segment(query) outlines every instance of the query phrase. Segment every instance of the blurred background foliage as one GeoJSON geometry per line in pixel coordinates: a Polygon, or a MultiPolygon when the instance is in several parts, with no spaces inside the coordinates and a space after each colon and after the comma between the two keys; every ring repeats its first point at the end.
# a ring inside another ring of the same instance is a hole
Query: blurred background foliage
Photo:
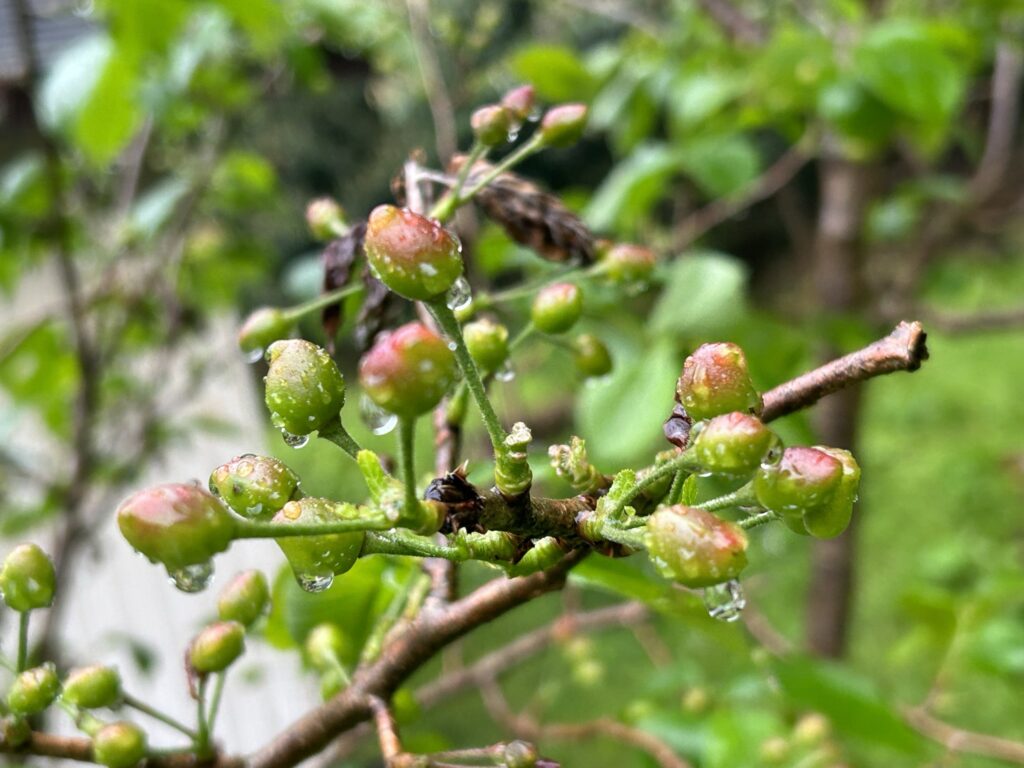
{"type": "MultiPolygon", "coordinates": [[[[853,606],[841,661],[767,652],[742,625],[716,625],[693,597],[669,590],[637,562],[593,559],[580,568],[567,595],[547,597],[471,637],[460,651],[470,660],[571,607],[606,605],[625,597],[651,602],[660,616],[647,634],[618,631],[565,640],[506,676],[508,698],[541,718],[570,721],[607,714],[656,733],[699,767],[738,768],[757,765],[986,766],[998,761],[947,754],[906,726],[901,710],[927,703],[934,716],[966,728],[1024,741],[1024,529],[1020,512],[1024,491],[1024,334],[1012,323],[970,323],[971,313],[1019,309],[1024,290],[1020,128],[1015,121],[989,180],[994,77],[1000,55],[1019,58],[1024,6],[1013,0],[962,2],[815,0],[796,3],[439,1],[285,0],[100,0],[65,9],[80,27],[73,41],[14,67],[0,86],[0,287],[11,297],[63,248],[78,272],[83,307],[69,324],[61,307],[43,306],[0,336],[0,529],[12,535],[69,515],[79,536],[106,518],[105,494],[121,492],[149,458],[219,425],[174,418],[159,356],[187,339],[202,338],[215,318],[309,298],[320,289],[319,251],[305,230],[302,209],[314,195],[333,194],[355,218],[390,197],[389,183],[412,148],[423,148],[432,162],[469,143],[468,114],[515,84],[530,81],[543,102],[586,101],[592,108],[589,134],[578,146],[530,159],[521,171],[561,194],[602,235],[649,244],[663,256],[652,287],[627,300],[596,288],[587,294],[586,323],[613,348],[616,371],[596,384],[567,383],[565,353],[530,347],[516,364],[517,379],[495,388],[500,416],[528,414],[540,441],[554,442],[579,433],[605,471],[643,464],[664,445],[661,432],[682,358],[702,340],[733,339],[746,349],[755,377],[767,388],[815,364],[824,350],[855,349],[905,314],[925,319],[933,358],[919,373],[874,382],[864,393],[856,440],[864,475],[853,606]],[[824,174],[830,163],[870,175],[853,206],[856,268],[839,276],[858,285],[856,300],[834,303],[820,289],[824,174]],[[88,420],[85,475],[76,475],[81,459],[82,407],[88,420]],[[33,444],[46,444],[69,461],[53,461],[33,444]],[[83,399],[83,375],[94,380],[95,392],[83,399]],[[89,329],[84,353],[75,323],[89,329]]],[[[352,659],[409,565],[377,559],[362,563],[323,596],[305,596],[282,574],[266,639],[282,649],[294,648],[317,620],[338,621],[350,639],[352,659]]],[[[773,528],[755,536],[747,589],[752,614],[776,629],[778,642],[799,650],[816,615],[802,600],[813,580],[807,541],[773,528]]],[[[505,737],[471,693],[425,712],[406,712],[404,732],[412,750],[485,743],[505,737]]],[[[474,283],[501,286],[551,269],[489,223],[463,221],[474,283]]],[[[354,499],[359,482],[330,446],[291,452],[268,427],[267,445],[300,472],[307,492],[354,499]]],[[[568,765],[649,765],[651,759],[610,740],[544,746],[568,765]]],[[[778,425],[786,440],[813,442],[819,426],[803,415],[778,425]]],[[[190,382],[234,349],[206,347],[193,354],[190,382]]],[[[392,441],[353,423],[355,437],[384,452],[392,441]]],[[[357,359],[343,327],[337,359],[350,374],[357,359]]],[[[536,471],[546,492],[568,494],[538,457],[536,471]]],[[[491,575],[483,568],[467,573],[467,585],[491,575]]]]}

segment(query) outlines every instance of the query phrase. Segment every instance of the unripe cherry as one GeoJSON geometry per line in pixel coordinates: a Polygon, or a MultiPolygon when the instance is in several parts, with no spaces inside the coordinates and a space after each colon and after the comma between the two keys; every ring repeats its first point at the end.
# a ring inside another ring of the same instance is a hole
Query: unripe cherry
{"type": "Polygon", "coordinates": [[[549,285],[540,290],[534,300],[531,309],[531,321],[540,332],[555,334],[562,333],[572,328],[581,316],[583,307],[582,290],[573,283],[563,282],[549,285]]]}
{"type": "Polygon", "coordinates": [[[573,359],[578,371],[586,378],[596,378],[609,374],[613,368],[613,361],[606,345],[596,336],[592,334],[587,333],[576,336],[572,343],[573,359]]]}
{"type": "Polygon", "coordinates": [[[324,622],[313,628],[306,637],[305,649],[311,664],[320,671],[326,671],[334,668],[346,652],[348,645],[344,634],[338,626],[332,623],[324,622]]]}
{"type": "Polygon", "coordinates": [[[653,251],[643,246],[626,243],[619,243],[611,246],[604,254],[601,261],[604,267],[604,273],[613,282],[621,284],[632,284],[641,283],[649,279],[656,265],[656,257],[653,251]]]}
{"type": "MultiPolygon", "coordinates": [[[[319,591],[328,587],[335,576],[346,572],[354,565],[360,554],[365,536],[363,532],[344,533],[276,538],[277,543],[285,555],[300,586],[309,591],[319,591]]],[[[273,522],[281,524],[303,524],[336,522],[338,518],[335,504],[326,499],[308,497],[287,503],[273,518],[273,522]]]]}
{"type": "Polygon", "coordinates": [[[83,709],[92,709],[115,706],[121,699],[122,693],[120,676],[116,668],[102,665],[94,665],[72,670],[64,682],[62,698],[69,703],[83,709]]]}
{"type": "Polygon", "coordinates": [[[378,406],[402,418],[414,418],[429,411],[438,404],[455,380],[456,370],[454,355],[446,342],[435,332],[421,323],[415,322],[404,325],[388,334],[380,336],[360,362],[359,371],[360,382],[364,390],[378,406]]]}
{"type": "Polygon", "coordinates": [[[701,429],[693,443],[695,457],[701,468],[712,473],[739,475],[754,472],[777,439],[773,433],[758,419],[745,413],[734,412],[714,417],[701,429]]]}
{"type": "Polygon", "coordinates": [[[550,108],[543,116],[538,131],[544,145],[554,147],[567,147],[577,142],[582,136],[586,125],[588,114],[588,109],[586,105],[579,103],[569,103],[550,108]]]}
{"type": "Polygon", "coordinates": [[[117,520],[121,533],[131,546],[154,562],[162,563],[171,571],[205,563],[214,555],[227,549],[233,538],[235,524],[229,513],[215,497],[195,485],[182,483],[160,485],[140,491],[123,500],[117,511],[117,520]]]}
{"type": "Polygon", "coordinates": [[[278,308],[270,307],[262,307],[253,311],[242,324],[238,334],[238,342],[240,349],[244,352],[249,353],[263,350],[276,341],[286,338],[290,334],[293,324],[287,313],[278,308]]]}
{"type": "Polygon", "coordinates": [[[125,721],[120,721],[103,726],[93,737],[93,758],[95,762],[108,768],[131,768],[145,758],[147,750],[147,740],[144,731],[135,724],[125,721]]]}
{"type": "Polygon", "coordinates": [[[484,318],[466,324],[462,329],[465,342],[470,355],[481,370],[486,373],[492,373],[500,369],[508,358],[509,353],[508,336],[508,330],[505,326],[484,318]]]}
{"type": "Polygon", "coordinates": [[[322,197],[312,200],[307,206],[305,214],[307,224],[310,232],[316,240],[326,241],[336,238],[343,234],[346,228],[344,209],[333,199],[329,197],[322,197]]]}
{"type": "Polygon", "coordinates": [[[850,452],[842,449],[822,446],[816,446],[817,450],[824,452],[836,459],[842,466],[842,473],[837,487],[829,500],[819,508],[805,512],[804,523],[809,533],[817,538],[832,538],[842,533],[849,524],[858,493],[861,471],[858,463],[850,452]]]}
{"type": "Polygon", "coordinates": [[[321,429],[337,419],[345,398],[345,386],[344,379],[337,366],[325,350],[306,340],[293,339],[275,342],[268,350],[269,369],[265,381],[265,400],[275,426],[289,434],[299,436],[321,429]]]}
{"type": "Polygon", "coordinates": [[[486,147],[495,147],[508,141],[510,130],[513,124],[513,117],[505,108],[499,105],[487,105],[476,110],[471,117],[471,126],[474,136],[479,143],[486,147]]]}
{"type": "Polygon", "coordinates": [[[23,671],[15,677],[7,696],[7,704],[11,713],[18,716],[30,716],[43,711],[56,699],[60,692],[60,682],[54,665],[49,662],[38,667],[23,671]]]}
{"type": "Polygon", "coordinates": [[[521,123],[529,119],[533,111],[535,103],[535,93],[532,85],[522,85],[507,91],[501,99],[501,106],[505,108],[517,122],[521,123]]]}
{"type": "Polygon", "coordinates": [[[786,448],[778,462],[762,464],[754,476],[754,489],[758,501],[762,506],[779,514],[791,529],[799,533],[807,533],[804,518],[806,512],[823,506],[830,500],[839,484],[843,471],[841,463],[834,457],[822,451],[812,448],[798,446],[786,448]]]}
{"type": "Polygon", "coordinates": [[[762,406],[761,396],[756,390],[750,377],[744,353],[740,347],[731,343],[712,343],[702,345],[685,360],[682,373],[677,383],[677,394],[681,403],[693,421],[699,421],[735,411],[750,413],[759,413],[762,406]]]}
{"type": "Polygon", "coordinates": [[[270,592],[266,578],[262,572],[257,570],[248,570],[237,574],[222,591],[218,600],[218,616],[223,621],[235,621],[248,628],[265,613],[270,601],[270,592]]]}
{"type": "Polygon", "coordinates": [[[508,768],[534,768],[539,758],[539,754],[535,746],[527,742],[520,740],[515,740],[505,745],[503,753],[504,765],[508,768]]]}
{"type": "Polygon", "coordinates": [[[300,479],[290,468],[278,459],[250,454],[243,454],[220,466],[212,472],[209,481],[209,490],[237,513],[246,517],[268,519],[288,502],[297,495],[300,479]]]}
{"type": "Polygon", "coordinates": [[[408,299],[424,301],[441,296],[452,286],[462,273],[463,269],[460,244],[457,238],[439,223],[409,210],[382,204],[372,211],[368,221],[364,244],[368,262],[375,275],[391,290],[408,299]]]}
{"type": "Polygon", "coordinates": [[[25,612],[50,606],[53,601],[56,583],[55,573],[53,563],[43,550],[33,543],[26,543],[18,546],[7,555],[0,570],[0,590],[7,605],[14,611],[25,612]]]}
{"type": "Polygon", "coordinates": [[[209,674],[223,671],[242,655],[245,649],[245,627],[237,621],[223,621],[213,623],[204,628],[193,640],[189,647],[188,655],[189,663],[194,670],[201,674],[209,674]]]}
{"type": "Polygon", "coordinates": [[[644,542],[651,560],[663,575],[689,587],[705,587],[728,581],[737,577],[747,564],[746,550],[748,542],[744,531],[736,525],[702,509],[679,505],[657,509],[648,519],[644,533],[644,542]]]}

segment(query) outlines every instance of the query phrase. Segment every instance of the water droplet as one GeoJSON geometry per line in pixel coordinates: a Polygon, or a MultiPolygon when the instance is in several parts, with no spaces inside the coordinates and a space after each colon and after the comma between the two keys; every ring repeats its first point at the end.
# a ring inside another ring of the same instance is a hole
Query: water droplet
{"type": "Polygon", "coordinates": [[[333,574],[296,574],[296,581],[303,590],[310,593],[319,593],[325,591],[332,585],[334,578],[333,574]]]}
{"type": "Polygon", "coordinates": [[[211,583],[213,575],[213,565],[211,561],[197,564],[189,565],[177,570],[169,570],[168,574],[174,586],[182,592],[195,593],[202,591],[211,583]]]}
{"type": "Polygon", "coordinates": [[[447,345],[450,351],[454,352],[457,348],[457,344],[453,341],[452,341],[447,344],[447,345]]]}
{"type": "Polygon", "coordinates": [[[506,360],[500,368],[495,373],[495,380],[502,382],[510,382],[515,378],[516,373],[510,361],[506,360]]]}
{"type": "Polygon", "coordinates": [[[520,129],[518,126],[508,131],[507,138],[508,143],[514,143],[518,138],[520,129]]]}
{"type": "Polygon", "coordinates": [[[708,587],[703,590],[703,600],[710,617],[725,622],[733,622],[737,621],[746,605],[746,599],[741,585],[738,580],[733,579],[724,583],[708,587]]]}
{"type": "Polygon", "coordinates": [[[248,363],[254,364],[260,361],[264,358],[264,349],[258,347],[258,348],[245,352],[245,358],[248,363]]]}
{"type": "Polygon", "coordinates": [[[468,281],[464,276],[460,276],[452,285],[449,289],[446,295],[446,304],[450,310],[457,311],[467,307],[472,299],[471,287],[468,281]]]}
{"type": "Polygon", "coordinates": [[[398,422],[397,416],[379,407],[367,394],[363,393],[360,399],[359,410],[362,421],[375,435],[384,435],[393,431],[398,422]]]}
{"type": "Polygon", "coordinates": [[[282,431],[282,436],[285,444],[294,449],[302,449],[309,441],[309,435],[295,435],[283,430],[282,431]]]}

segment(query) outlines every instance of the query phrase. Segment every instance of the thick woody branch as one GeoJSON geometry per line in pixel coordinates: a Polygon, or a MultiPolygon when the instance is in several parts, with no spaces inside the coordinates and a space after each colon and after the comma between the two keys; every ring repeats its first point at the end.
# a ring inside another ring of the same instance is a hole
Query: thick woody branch
{"type": "MultiPolygon", "coordinates": [[[[9,754],[32,755],[81,762],[94,762],[91,739],[79,736],[62,736],[39,732],[32,732],[27,741],[16,747],[7,746],[0,740],[0,753],[9,754]]],[[[158,755],[147,759],[145,765],[149,768],[215,768],[243,768],[245,762],[242,758],[219,755],[212,758],[208,757],[199,758],[191,753],[183,752],[179,754],[158,755]]]]}

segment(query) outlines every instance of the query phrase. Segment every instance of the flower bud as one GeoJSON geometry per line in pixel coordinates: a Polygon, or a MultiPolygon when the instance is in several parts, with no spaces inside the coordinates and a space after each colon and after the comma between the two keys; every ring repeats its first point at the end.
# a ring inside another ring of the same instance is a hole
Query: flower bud
{"type": "Polygon", "coordinates": [[[325,671],[335,667],[346,652],[347,644],[345,637],[341,629],[336,625],[325,621],[313,628],[306,637],[305,649],[311,664],[320,671],[325,671]]]}
{"type": "MultiPolygon", "coordinates": [[[[296,579],[303,588],[312,591],[319,591],[328,587],[335,576],[346,572],[354,565],[361,551],[365,534],[361,532],[276,538],[277,543],[289,561],[296,579]]],[[[337,521],[339,517],[336,504],[326,499],[308,497],[287,503],[273,518],[273,522],[283,524],[324,524],[337,521]]]]}
{"type": "Polygon", "coordinates": [[[500,103],[519,125],[531,117],[535,103],[535,93],[532,85],[523,85],[507,91],[502,98],[500,103]]]}
{"type": "Polygon", "coordinates": [[[342,235],[346,232],[345,214],[344,209],[333,199],[329,197],[322,197],[312,200],[307,206],[305,214],[307,224],[310,232],[316,240],[326,242],[342,235]]]}
{"type": "Polygon", "coordinates": [[[758,419],[745,413],[734,412],[715,417],[709,421],[697,435],[693,445],[696,460],[703,469],[713,473],[740,475],[754,471],[778,438],[758,419]]]}
{"type": "Polygon", "coordinates": [[[849,451],[832,447],[816,446],[816,449],[833,457],[842,465],[842,474],[831,498],[819,508],[804,513],[804,524],[811,535],[820,538],[832,538],[842,533],[849,524],[858,493],[861,471],[858,463],[849,451]]]}
{"type": "Polygon", "coordinates": [[[527,742],[520,740],[515,740],[505,745],[503,755],[505,768],[535,768],[539,755],[535,746],[527,742]]]}
{"type": "Polygon", "coordinates": [[[245,627],[237,621],[224,621],[209,624],[194,638],[189,648],[188,657],[191,667],[201,674],[208,674],[222,671],[231,665],[245,651],[245,627]]]}
{"type": "Polygon", "coordinates": [[[415,322],[404,325],[388,334],[380,336],[361,361],[359,369],[360,383],[371,399],[382,408],[403,418],[414,418],[427,412],[437,405],[454,382],[456,374],[455,359],[446,342],[436,333],[421,323],[415,322]]]}
{"type": "Polygon", "coordinates": [[[656,264],[656,258],[653,251],[640,245],[623,243],[613,245],[605,252],[601,261],[604,267],[604,272],[612,282],[620,284],[634,284],[641,283],[649,279],[656,264]]]}
{"type": "Polygon", "coordinates": [[[512,115],[503,107],[499,105],[487,105],[476,110],[471,117],[471,125],[475,140],[486,147],[494,147],[509,141],[509,132],[512,127],[512,115]]]}
{"type": "Polygon", "coordinates": [[[95,665],[72,670],[64,682],[62,697],[66,702],[83,709],[92,709],[115,706],[121,699],[121,681],[117,668],[101,665],[95,665]]]}
{"type": "Polygon", "coordinates": [[[582,314],[583,304],[582,291],[573,283],[554,283],[543,288],[537,295],[531,307],[531,320],[536,328],[543,333],[558,334],[569,330],[578,320],[582,314]]]}
{"type": "Polygon", "coordinates": [[[677,383],[677,394],[681,403],[694,422],[731,412],[759,413],[762,406],[761,396],[755,388],[749,374],[744,353],[739,346],[729,343],[703,344],[689,356],[684,363],[682,374],[677,383]]]}
{"type": "Polygon", "coordinates": [[[95,762],[108,768],[131,768],[144,759],[147,751],[147,741],[145,733],[135,724],[123,720],[103,726],[93,737],[93,758],[95,762]]]}
{"type": "Polygon", "coordinates": [[[585,378],[594,378],[604,376],[610,373],[613,368],[613,362],[606,346],[600,339],[592,334],[581,334],[572,341],[574,363],[579,371],[585,378]]]}
{"type": "Polygon", "coordinates": [[[14,680],[7,696],[7,703],[11,713],[18,716],[29,716],[44,711],[56,698],[60,692],[60,683],[54,665],[49,663],[21,672],[14,680]]]}
{"type": "Polygon", "coordinates": [[[17,546],[5,559],[0,574],[0,590],[7,605],[14,611],[25,612],[51,605],[55,589],[55,573],[53,564],[49,557],[35,544],[28,543],[17,546]]]}
{"type": "Polygon", "coordinates": [[[287,465],[277,459],[249,454],[243,454],[220,466],[212,472],[209,481],[209,489],[215,496],[219,496],[225,504],[237,513],[246,517],[268,519],[298,494],[299,478],[287,465]]]}
{"type": "Polygon", "coordinates": [[[437,222],[408,210],[381,204],[370,213],[366,232],[364,246],[369,264],[375,275],[391,290],[408,299],[425,301],[442,295],[453,285],[463,271],[461,245],[456,237],[437,222]]]}
{"type": "Polygon", "coordinates": [[[736,525],[702,509],[678,505],[659,509],[648,518],[644,535],[644,542],[651,560],[663,575],[689,587],[705,587],[728,581],[737,577],[747,564],[746,551],[748,542],[744,531],[736,525]]]}
{"type": "Polygon", "coordinates": [[[270,307],[263,307],[255,310],[244,321],[239,331],[238,338],[238,343],[241,350],[247,353],[264,350],[274,342],[289,337],[293,324],[287,313],[278,308],[270,307]]]}
{"type": "Polygon", "coordinates": [[[762,464],[754,477],[754,488],[759,504],[779,514],[790,528],[799,533],[806,533],[805,513],[823,506],[830,500],[839,484],[843,472],[842,465],[836,458],[820,450],[806,447],[787,447],[778,462],[762,464]]]}
{"type": "Polygon", "coordinates": [[[257,570],[248,570],[237,574],[221,592],[218,602],[218,615],[221,620],[237,622],[246,627],[251,626],[267,609],[270,598],[268,583],[263,573],[257,570]]]}
{"type": "Polygon", "coordinates": [[[287,433],[298,436],[305,435],[322,428],[339,418],[339,413],[344,403],[345,387],[343,376],[325,350],[310,342],[299,338],[272,343],[268,351],[269,369],[265,381],[265,400],[275,426],[287,433]]]}
{"type": "Polygon", "coordinates": [[[484,373],[492,373],[501,368],[508,358],[509,353],[508,336],[508,329],[504,326],[486,318],[465,324],[462,330],[465,342],[471,356],[484,373]]]}
{"type": "Polygon", "coordinates": [[[233,539],[234,521],[220,502],[209,493],[192,484],[175,483],[156,486],[140,491],[125,499],[119,506],[116,514],[121,533],[131,546],[152,561],[164,564],[170,571],[205,563],[214,555],[227,549],[233,539]]]}
{"type": "Polygon", "coordinates": [[[541,121],[538,132],[544,145],[554,147],[567,147],[577,142],[581,137],[586,126],[588,114],[588,109],[586,105],[578,103],[570,103],[553,107],[546,112],[541,121]]]}

